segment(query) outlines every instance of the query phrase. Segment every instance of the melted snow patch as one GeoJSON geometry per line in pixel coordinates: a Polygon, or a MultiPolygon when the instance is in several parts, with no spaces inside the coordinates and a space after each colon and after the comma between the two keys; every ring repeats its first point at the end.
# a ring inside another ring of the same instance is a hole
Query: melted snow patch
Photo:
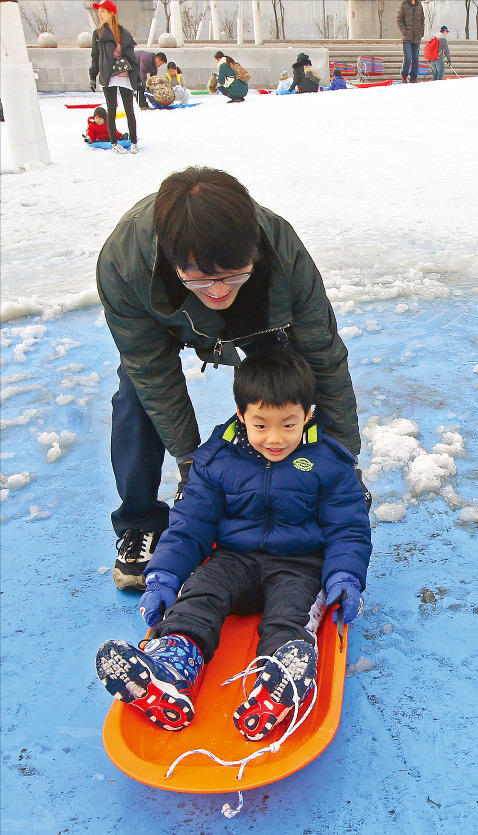
{"type": "Polygon", "coordinates": [[[406,514],[407,506],[404,502],[399,502],[397,503],[383,503],[374,510],[375,515],[378,520],[384,522],[397,522],[402,520],[406,514]]]}
{"type": "Polygon", "coordinates": [[[456,474],[456,467],[453,458],[447,453],[438,454],[434,453],[428,454],[424,452],[416,457],[408,466],[406,474],[406,479],[413,495],[417,496],[432,492],[438,492],[444,481],[456,474]]]}
{"type": "Polygon", "coordinates": [[[363,331],[359,328],[355,326],[351,326],[349,327],[345,327],[339,330],[339,335],[344,339],[350,339],[362,335],[363,331]]]}
{"type": "Polygon", "coordinates": [[[76,439],[76,435],[64,429],[59,435],[55,432],[46,432],[40,433],[37,437],[38,442],[43,446],[47,448],[46,459],[48,463],[52,463],[62,456],[66,452],[76,439]]]}
{"type": "Polygon", "coordinates": [[[27,409],[22,413],[13,418],[9,419],[5,418],[0,421],[0,429],[6,429],[15,426],[24,425],[28,423],[36,417],[38,416],[39,412],[37,409],[27,409]]]}
{"type": "Polygon", "coordinates": [[[65,356],[70,350],[81,345],[81,343],[77,342],[72,339],[67,337],[59,340],[55,345],[55,351],[57,357],[61,357],[65,356]]]}
{"type": "Polygon", "coordinates": [[[62,380],[60,385],[65,389],[69,389],[73,388],[77,386],[94,387],[99,383],[101,379],[96,372],[92,372],[91,374],[87,375],[78,375],[70,379],[66,378],[62,380]]]}
{"type": "Polygon", "coordinates": [[[38,521],[49,518],[52,515],[50,511],[44,510],[39,506],[34,505],[29,507],[29,516],[27,517],[27,521],[38,521]]]}
{"type": "Polygon", "coordinates": [[[461,521],[466,522],[478,523],[478,506],[469,506],[464,508],[460,512],[459,517],[461,521]]]}
{"type": "Polygon", "coordinates": [[[18,362],[26,362],[26,353],[34,350],[37,341],[45,335],[46,331],[46,327],[43,325],[29,325],[24,327],[12,327],[10,330],[10,334],[14,337],[21,337],[21,342],[14,347],[13,354],[13,359],[18,362]]]}
{"type": "Polygon", "coordinates": [[[377,415],[367,421],[362,433],[363,438],[368,441],[372,451],[371,462],[364,474],[368,481],[375,481],[385,472],[398,469],[406,465],[409,461],[420,453],[421,449],[418,441],[415,436],[419,434],[419,426],[415,421],[402,418],[396,419],[387,424],[379,424],[377,415]]]}
{"type": "Polygon", "coordinates": [[[32,478],[31,474],[27,471],[23,472],[17,473],[7,477],[3,476],[0,476],[1,482],[3,487],[5,487],[9,490],[18,490],[29,484],[31,482],[32,478]]]}

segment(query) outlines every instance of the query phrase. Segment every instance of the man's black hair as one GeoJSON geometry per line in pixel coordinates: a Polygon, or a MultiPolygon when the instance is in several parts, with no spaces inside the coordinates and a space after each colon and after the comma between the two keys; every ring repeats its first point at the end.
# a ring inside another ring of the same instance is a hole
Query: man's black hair
{"type": "Polygon", "coordinates": [[[246,267],[257,258],[260,229],[254,205],[247,189],[234,177],[226,172],[212,168],[191,166],[183,171],[173,173],[162,182],[155,200],[154,215],[155,230],[161,247],[169,262],[183,271],[194,268],[207,275],[213,275],[228,270],[238,270],[246,267]]]}
{"type": "Polygon", "coordinates": [[[290,349],[278,347],[247,357],[236,371],[233,389],[235,401],[241,415],[243,416],[248,406],[253,403],[259,403],[264,406],[279,408],[289,404],[301,404],[306,415],[315,400],[315,379],[311,368],[304,358],[290,349]]]}
{"type": "Polygon", "coordinates": [[[165,63],[166,63],[167,59],[165,54],[163,52],[159,52],[155,54],[155,58],[158,58],[165,63]]]}

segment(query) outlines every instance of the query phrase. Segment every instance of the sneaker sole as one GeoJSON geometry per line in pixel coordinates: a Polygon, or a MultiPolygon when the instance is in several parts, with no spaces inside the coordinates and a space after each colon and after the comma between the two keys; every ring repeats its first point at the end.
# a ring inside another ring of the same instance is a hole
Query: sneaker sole
{"type": "Polygon", "coordinates": [[[115,698],[139,709],[155,724],[167,730],[177,731],[188,725],[194,716],[194,708],[190,699],[185,695],[180,693],[173,684],[156,679],[150,670],[136,653],[135,648],[125,642],[117,641],[108,641],[100,647],[96,659],[96,668],[98,677],[111,695],[115,698]]]}
{"type": "Polygon", "coordinates": [[[133,588],[145,592],[146,586],[143,574],[131,575],[124,574],[119,568],[113,568],[113,579],[118,589],[123,590],[129,588],[133,588]]]}
{"type": "MultiPolygon", "coordinates": [[[[259,700],[252,693],[246,701],[238,707],[233,716],[233,722],[237,729],[250,741],[259,741],[269,734],[275,725],[283,721],[293,708],[287,706],[283,706],[283,710],[276,715],[272,712],[274,705],[265,689],[261,685],[260,689],[262,693],[258,690],[259,700]],[[257,733],[251,733],[251,727],[246,724],[250,722],[260,729],[257,733]]],[[[281,705],[275,705],[278,709],[281,705]]]]}

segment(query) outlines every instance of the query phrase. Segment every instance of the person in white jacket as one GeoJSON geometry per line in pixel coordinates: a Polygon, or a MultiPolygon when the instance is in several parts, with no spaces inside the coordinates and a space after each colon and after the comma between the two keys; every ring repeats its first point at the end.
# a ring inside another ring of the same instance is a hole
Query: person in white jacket
{"type": "Polygon", "coordinates": [[[450,33],[446,26],[442,26],[439,32],[436,33],[435,37],[437,37],[439,42],[439,50],[438,59],[430,61],[431,70],[432,72],[433,80],[441,80],[444,78],[445,64],[445,58],[449,67],[451,64],[451,58],[450,51],[446,35],[450,33]]]}

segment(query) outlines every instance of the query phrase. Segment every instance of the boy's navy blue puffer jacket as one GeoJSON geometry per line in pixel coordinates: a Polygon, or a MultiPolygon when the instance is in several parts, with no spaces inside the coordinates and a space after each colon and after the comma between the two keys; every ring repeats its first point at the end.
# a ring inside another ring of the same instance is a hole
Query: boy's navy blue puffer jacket
{"type": "Polygon", "coordinates": [[[369,522],[364,494],[355,472],[353,455],[335,439],[322,433],[320,425],[313,424],[305,433],[303,443],[284,460],[275,462],[252,456],[235,442],[235,418],[214,430],[211,438],[196,451],[183,497],[170,511],[170,526],[162,535],[154,555],[148,564],[145,575],[156,569],[168,570],[184,581],[198,565],[210,556],[214,541],[218,548],[241,552],[263,552],[273,555],[316,553],[324,555],[322,586],[334,571],[346,571],[356,576],[365,589],[367,568],[372,548],[369,522]]]}

